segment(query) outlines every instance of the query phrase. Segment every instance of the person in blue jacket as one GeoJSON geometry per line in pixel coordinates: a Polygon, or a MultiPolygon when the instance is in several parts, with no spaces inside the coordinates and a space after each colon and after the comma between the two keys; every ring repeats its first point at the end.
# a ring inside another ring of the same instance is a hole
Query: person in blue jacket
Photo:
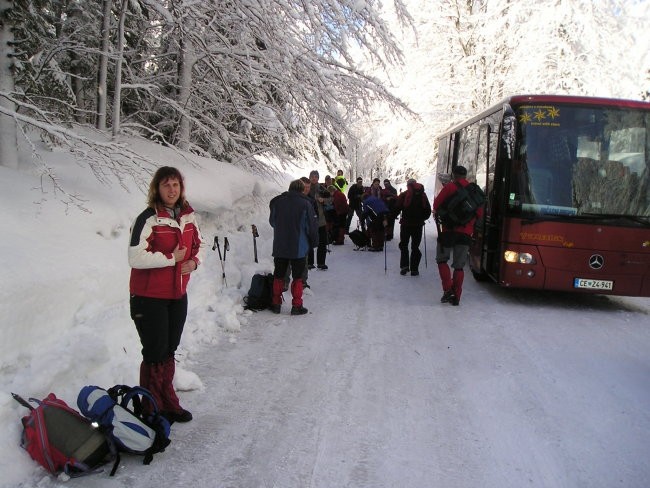
{"type": "Polygon", "coordinates": [[[381,198],[367,194],[363,196],[362,205],[362,217],[366,225],[368,235],[370,239],[370,244],[369,251],[383,251],[385,236],[385,228],[388,222],[387,221],[389,210],[387,205],[381,198]]]}
{"type": "Polygon", "coordinates": [[[300,315],[305,314],[309,311],[303,306],[303,272],[306,265],[306,257],[309,251],[318,245],[318,220],[312,203],[304,193],[305,184],[299,179],[291,182],[289,186],[289,190],[273,198],[270,203],[270,211],[269,222],[274,230],[273,248],[274,266],[274,277],[272,295],[272,312],[281,313],[282,294],[284,285],[284,277],[289,265],[291,266],[292,280],[290,288],[292,296],[292,302],[291,315],[300,315]]]}

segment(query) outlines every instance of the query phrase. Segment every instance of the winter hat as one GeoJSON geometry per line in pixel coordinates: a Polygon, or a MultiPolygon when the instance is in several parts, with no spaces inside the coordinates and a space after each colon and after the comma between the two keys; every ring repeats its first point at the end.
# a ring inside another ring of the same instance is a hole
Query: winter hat
{"type": "Polygon", "coordinates": [[[463,177],[467,175],[467,169],[463,166],[457,166],[453,168],[452,172],[454,175],[463,177]]]}
{"type": "Polygon", "coordinates": [[[416,181],[417,182],[414,178],[410,178],[407,182],[407,186],[411,186],[415,185],[416,181]]]}

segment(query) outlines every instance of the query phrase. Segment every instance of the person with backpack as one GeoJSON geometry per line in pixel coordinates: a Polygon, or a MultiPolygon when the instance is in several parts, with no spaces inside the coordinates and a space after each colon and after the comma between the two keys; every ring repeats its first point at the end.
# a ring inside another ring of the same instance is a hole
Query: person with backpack
{"type": "Polygon", "coordinates": [[[388,222],[386,229],[386,241],[389,241],[393,239],[394,229],[394,224],[397,216],[396,207],[398,193],[396,188],[392,186],[389,179],[384,179],[384,187],[381,192],[381,197],[388,207],[389,211],[387,222],[388,222]]]}
{"type": "Polygon", "coordinates": [[[381,198],[369,194],[365,194],[362,201],[362,217],[365,221],[370,241],[369,251],[379,252],[384,250],[385,232],[385,228],[387,224],[388,208],[381,198]]]}
{"type": "Polygon", "coordinates": [[[363,185],[363,178],[358,176],[355,184],[350,186],[347,195],[349,206],[345,230],[348,234],[353,216],[356,213],[359,222],[363,233],[365,234],[365,224],[361,216],[362,212],[361,206],[362,198],[366,191],[365,187],[363,185]]]}
{"type": "Polygon", "coordinates": [[[449,213],[449,203],[462,188],[467,188],[470,184],[466,178],[467,174],[466,168],[462,166],[455,166],[452,171],[452,181],[445,185],[434,199],[433,210],[438,227],[438,236],[436,252],[436,259],[442,284],[443,292],[441,301],[458,307],[462,293],[462,286],[464,279],[464,267],[468,258],[469,248],[471,244],[475,221],[482,216],[483,210],[482,206],[477,207],[471,215],[459,222],[455,223],[445,220],[441,225],[439,216],[449,213]],[[447,263],[452,256],[453,275],[447,263]]]}
{"type": "Polygon", "coordinates": [[[407,181],[407,190],[403,192],[397,197],[396,210],[397,215],[401,213],[400,224],[400,240],[399,244],[400,254],[400,275],[406,275],[410,270],[411,276],[419,276],[419,265],[422,255],[419,248],[422,238],[425,222],[431,214],[431,206],[422,184],[412,178],[407,181]],[[411,250],[409,254],[409,241],[411,250]]]}
{"type": "Polygon", "coordinates": [[[288,266],[291,266],[292,278],[291,286],[292,302],[291,315],[305,315],[308,311],[303,305],[303,282],[302,277],[308,251],[318,245],[318,220],[312,204],[304,193],[305,183],[299,179],[291,182],[288,191],[273,198],[269,205],[270,209],[269,222],[274,231],[273,246],[274,268],[274,275],[272,295],[272,311],[280,314],[284,281],[284,276],[288,266]]]}
{"type": "MultiPolygon", "coordinates": [[[[309,270],[313,269],[314,255],[314,249],[310,248],[305,258],[305,265],[302,272],[303,289],[306,288],[310,288],[308,281],[309,270]]],[[[308,178],[304,176],[300,178],[304,185],[303,193],[307,198],[311,204],[315,213],[317,214],[317,207],[316,200],[311,195],[311,191],[313,175],[308,178]]],[[[292,270],[291,264],[290,263],[285,271],[283,291],[287,291],[289,288],[291,280],[292,270]]]]}
{"type": "Polygon", "coordinates": [[[164,166],[157,170],[149,186],[147,207],[135,220],[132,226],[127,259],[131,268],[130,283],[130,313],[136,327],[142,346],[142,362],[140,368],[140,385],[151,392],[160,411],[171,422],[187,422],[192,420],[192,414],[181,406],[173,385],[175,373],[175,352],[180,342],[187,314],[188,304],[186,289],[191,275],[198,267],[204,243],[194,211],[186,199],[183,177],[176,168],[164,166]]]}
{"type": "MultiPolygon", "coordinates": [[[[314,199],[316,206],[316,211],[318,219],[318,245],[316,253],[316,265],[319,270],[327,270],[326,260],[327,252],[328,239],[326,210],[327,206],[333,206],[332,197],[327,188],[318,182],[319,173],[315,170],[310,173],[310,179],[311,187],[309,196],[314,199]]],[[[309,253],[308,268],[314,269],[314,255],[313,250],[309,253]]]]}
{"type": "Polygon", "coordinates": [[[334,209],[335,215],[334,223],[332,229],[333,245],[343,245],[345,240],[346,226],[346,221],[350,208],[346,198],[342,191],[335,185],[329,185],[331,186],[327,189],[332,196],[332,204],[334,209]]]}

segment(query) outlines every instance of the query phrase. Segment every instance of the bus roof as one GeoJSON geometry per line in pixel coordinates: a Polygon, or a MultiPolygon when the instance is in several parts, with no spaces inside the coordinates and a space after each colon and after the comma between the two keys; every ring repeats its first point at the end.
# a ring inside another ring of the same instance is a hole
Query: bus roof
{"type": "Polygon", "coordinates": [[[585,105],[591,105],[615,107],[621,107],[646,110],[650,110],[650,102],[638,100],[608,98],[565,95],[539,95],[514,95],[506,98],[486,109],[472,118],[455,124],[443,132],[439,137],[442,137],[467,125],[475,122],[485,117],[502,109],[504,104],[508,104],[512,106],[516,106],[524,104],[546,104],[555,103],[585,105]]]}

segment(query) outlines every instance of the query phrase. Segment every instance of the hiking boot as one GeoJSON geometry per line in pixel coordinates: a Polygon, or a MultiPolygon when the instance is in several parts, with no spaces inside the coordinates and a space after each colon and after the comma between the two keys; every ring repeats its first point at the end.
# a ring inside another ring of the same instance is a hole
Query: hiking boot
{"type": "Polygon", "coordinates": [[[315,268],[314,264],[309,264],[308,267],[309,270],[311,270],[315,268]]]}
{"type": "Polygon", "coordinates": [[[171,423],[177,422],[182,423],[190,422],[193,418],[192,414],[188,411],[184,409],[180,409],[182,410],[178,412],[161,412],[161,415],[167,419],[171,423]]]}
{"type": "Polygon", "coordinates": [[[290,314],[293,315],[302,315],[308,313],[308,309],[301,305],[302,306],[292,306],[292,308],[290,314]]]}
{"type": "Polygon", "coordinates": [[[417,276],[419,275],[419,271],[416,269],[411,271],[411,276],[417,276]]]}
{"type": "Polygon", "coordinates": [[[441,303],[446,303],[451,302],[452,298],[456,298],[455,297],[453,290],[449,290],[444,292],[440,300],[441,303]]]}
{"type": "Polygon", "coordinates": [[[405,275],[409,272],[409,268],[407,267],[402,267],[400,271],[400,275],[405,275]]]}
{"type": "Polygon", "coordinates": [[[272,304],[270,308],[270,309],[273,313],[277,314],[281,313],[281,304],[272,304]]]}
{"type": "Polygon", "coordinates": [[[328,268],[329,267],[325,264],[321,264],[323,265],[319,265],[316,267],[320,270],[327,270],[328,268]]]}

